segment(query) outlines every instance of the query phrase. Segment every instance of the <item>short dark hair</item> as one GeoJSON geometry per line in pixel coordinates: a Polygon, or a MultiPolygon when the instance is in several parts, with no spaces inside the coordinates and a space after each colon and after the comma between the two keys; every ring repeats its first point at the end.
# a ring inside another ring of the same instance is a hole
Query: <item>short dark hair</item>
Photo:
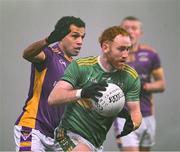
{"type": "Polygon", "coordinates": [[[60,19],[58,21],[55,26],[55,29],[62,29],[60,28],[64,27],[68,29],[70,28],[70,24],[71,26],[72,24],[78,27],[84,27],[85,29],[85,22],[81,19],[77,17],[71,16],[65,16],[60,19]]]}

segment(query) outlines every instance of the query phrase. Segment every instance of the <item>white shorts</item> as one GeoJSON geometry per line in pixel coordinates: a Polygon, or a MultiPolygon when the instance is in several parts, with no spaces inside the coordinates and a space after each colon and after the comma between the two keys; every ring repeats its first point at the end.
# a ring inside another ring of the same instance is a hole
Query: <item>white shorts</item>
{"type": "Polygon", "coordinates": [[[52,138],[48,137],[43,134],[38,130],[25,127],[19,126],[15,125],[17,126],[14,126],[14,138],[16,146],[16,151],[28,151],[37,152],[54,151],[62,151],[62,150],[57,142],[52,138]]]}
{"type": "MultiPolygon", "coordinates": [[[[155,130],[156,126],[155,121],[155,117],[153,116],[149,116],[147,117],[143,117],[142,122],[139,128],[138,129],[123,137],[121,137],[121,141],[122,147],[150,147],[154,145],[155,143],[155,130]]],[[[114,123],[114,127],[115,133],[116,136],[120,134],[122,130],[124,125],[125,119],[121,118],[117,118],[114,123]]]]}
{"type": "Polygon", "coordinates": [[[103,146],[101,146],[98,148],[97,148],[87,140],[78,134],[74,133],[70,131],[66,131],[62,128],[57,127],[55,130],[55,137],[60,138],[61,138],[59,144],[60,142],[60,146],[62,143],[62,147],[65,147],[65,151],[67,151],[67,149],[69,149],[74,146],[71,146],[74,144],[75,146],[79,144],[80,143],[82,143],[86,145],[90,148],[92,152],[103,152],[103,146]],[[58,134],[60,135],[57,135],[58,134]]]}
{"type": "Polygon", "coordinates": [[[79,135],[75,133],[68,131],[67,130],[67,134],[77,146],[78,143],[83,143],[87,145],[92,151],[93,152],[103,152],[103,146],[102,146],[99,148],[97,148],[87,140],[79,135]]]}

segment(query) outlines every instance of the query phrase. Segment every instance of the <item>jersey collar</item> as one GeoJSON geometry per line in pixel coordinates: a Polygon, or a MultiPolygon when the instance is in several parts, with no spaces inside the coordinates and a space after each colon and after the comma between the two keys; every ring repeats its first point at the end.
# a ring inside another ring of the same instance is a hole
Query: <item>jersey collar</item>
{"type": "Polygon", "coordinates": [[[102,70],[107,73],[112,73],[118,71],[116,69],[110,72],[111,71],[109,71],[105,68],[103,66],[100,60],[100,56],[98,56],[97,59],[99,65],[102,70]]]}

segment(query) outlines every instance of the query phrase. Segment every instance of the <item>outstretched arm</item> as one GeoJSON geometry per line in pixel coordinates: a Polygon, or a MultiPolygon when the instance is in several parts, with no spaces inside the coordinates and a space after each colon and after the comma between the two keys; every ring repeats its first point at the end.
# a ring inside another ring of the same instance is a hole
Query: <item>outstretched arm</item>
{"type": "Polygon", "coordinates": [[[80,98],[80,96],[76,95],[79,90],[73,89],[73,86],[69,83],[65,81],[61,80],[55,85],[55,86],[51,92],[48,98],[48,103],[51,105],[60,104],[65,103],[70,101],[74,101],[80,98]]]}
{"type": "Polygon", "coordinates": [[[94,101],[98,101],[96,97],[101,97],[102,95],[103,94],[98,91],[105,91],[107,86],[107,83],[102,82],[91,84],[90,86],[82,88],[83,89],[77,89],[73,88],[73,87],[70,83],[66,81],[60,80],[55,86],[51,92],[48,99],[48,103],[51,105],[60,104],[75,101],[80,98],[90,98],[94,100],[94,101]]]}

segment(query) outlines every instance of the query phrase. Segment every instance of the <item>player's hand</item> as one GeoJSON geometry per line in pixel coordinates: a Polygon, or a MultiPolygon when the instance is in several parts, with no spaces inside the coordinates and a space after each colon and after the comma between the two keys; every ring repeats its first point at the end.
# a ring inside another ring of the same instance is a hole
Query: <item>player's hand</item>
{"type": "Polygon", "coordinates": [[[123,130],[120,135],[117,136],[117,138],[124,136],[128,134],[134,130],[134,126],[132,121],[131,118],[131,117],[128,111],[127,111],[124,107],[118,115],[118,117],[123,118],[127,119],[126,120],[124,125],[123,130]]]}
{"type": "Polygon", "coordinates": [[[48,44],[50,44],[61,40],[71,31],[67,30],[63,30],[63,28],[61,29],[56,29],[52,32],[50,34],[47,38],[46,40],[48,44]]]}
{"type": "Polygon", "coordinates": [[[107,86],[109,85],[104,81],[101,82],[97,83],[93,83],[93,84],[87,87],[83,88],[82,89],[81,94],[81,98],[90,98],[94,100],[95,102],[99,102],[98,101],[97,97],[101,97],[103,94],[99,91],[105,91],[107,86]]]}
{"type": "Polygon", "coordinates": [[[146,86],[147,82],[141,79],[141,87],[140,96],[145,95],[143,94],[148,94],[149,93],[145,88],[145,84],[146,86]]]}

